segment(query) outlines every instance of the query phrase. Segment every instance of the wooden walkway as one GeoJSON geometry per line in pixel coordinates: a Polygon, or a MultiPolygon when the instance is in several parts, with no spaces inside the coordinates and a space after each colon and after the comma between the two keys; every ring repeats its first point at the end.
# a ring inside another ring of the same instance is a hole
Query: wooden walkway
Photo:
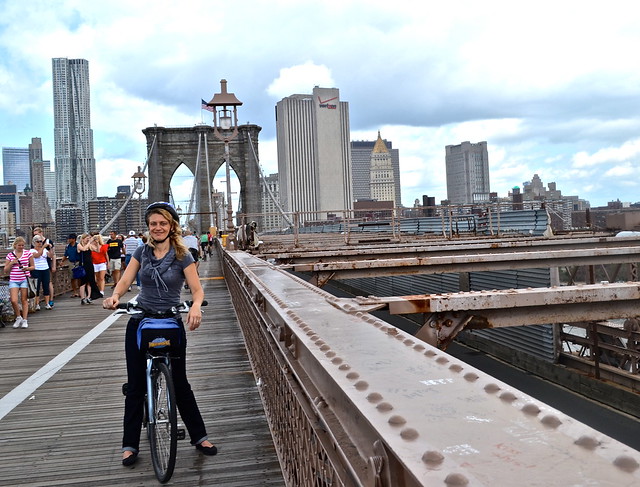
{"type": "MultiPolygon", "coordinates": [[[[29,329],[0,328],[0,486],[136,486],[159,485],[155,478],[144,431],[139,460],[133,468],[121,466],[121,426],[124,402],[121,387],[126,380],[124,353],[124,332],[127,316],[122,315],[108,327],[111,312],[102,309],[100,302],[82,307],[78,299],[65,295],[57,297],[55,310],[43,310],[29,315],[29,329]],[[84,336],[87,343],[83,349],[80,341],[84,336]],[[92,330],[96,338],[87,339],[92,330]]],[[[179,442],[177,466],[172,479],[167,485],[212,485],[228,487],[283,486],[284,482],[231,301],[218,263],[215,259],[200,263],[200,272],[209,306],[204,309],[203,323],[199,330],[188,333],[188,374],[212,441],[218,446],[219,452],[216,457],[204,457],[186,440],[179,442]]]]}

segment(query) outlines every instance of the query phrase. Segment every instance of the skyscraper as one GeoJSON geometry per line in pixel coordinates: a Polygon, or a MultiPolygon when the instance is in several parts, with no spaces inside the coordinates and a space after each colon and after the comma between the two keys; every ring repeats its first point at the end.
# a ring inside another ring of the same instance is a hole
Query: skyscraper
{"type": "Polygon", "coordinates": [[[32,138],[29,148],[29,155],[31,172],[32,202],[32,219],[34,223],[42,226],[52,222],[52,215],[46,190],[46,172],[49,172],[49,160],[46,165],[42,158],[43,154],[42,149],[42,143],[40,138],[32,138]]]}
{"type": "Polygon", "coordinates": [[[31,176],[29,160],[29,148],[12,148],[2,147],[3,174],[3,181],[5,185],[12,184],[16,186],[18,192],[24,192],[26,189],[31,191],[31,176]]]}
{"type": "Polygon", "coordinates": [[[457,205],[471,204],[487,202],[490,200],[490,191],[488,157],[487,142],[471,143],[467,141],[457,145],[449,145],[445,147],[446,154],[445,158],[446,166],[447,195],[450,204],[457,205]]]}
{"type": "Polygon", "coordinates": [[[88,61],[83,59],[54,58],[52,62],[53,82],[55,166],[57,189],[57,198],[56,207],[66,204],[76,204],[85,212],[87,202],[96,198],[96,175],[93,145],[93,135],[90,122],[90,94],[88,61]]]}
{"type": "MultiPolygon", "coordinates": [[[[354,201],[361,200],[365,200],[371,198],[371,183],[370,176],[372,151],[377,141],[351,141],[351,155],[353,190],[353,195],[354,201]]],[[[383,141],[390,154],[393,172],[395,191],[395,206],[402,206],[401,197],[399,151],[392,147],[392,142],[385,139],[383,141]]]]}
{"type": "Polygon", "coordinates": [[[309,212],[305,219],[321,219],[330,217],[329,213],[339,210],[352,208],[352,190],[350,146],[349,111],[348,103],[339,100],[339,90],[335,88],[324,88],[314,87],[312,94],[295,94],[281,100],[276,106],[276,118],[279,188],[281,205],[286,212],[309,212]]]}
{"type": "Polygon", "coordinates": [[[370,174],[371,186],[371,199],[378,201],[392,201],[395,205],[395,195],[394,174],[390,154],[378,131],[378,137],[371,154],[371,170],[370,174]]]}

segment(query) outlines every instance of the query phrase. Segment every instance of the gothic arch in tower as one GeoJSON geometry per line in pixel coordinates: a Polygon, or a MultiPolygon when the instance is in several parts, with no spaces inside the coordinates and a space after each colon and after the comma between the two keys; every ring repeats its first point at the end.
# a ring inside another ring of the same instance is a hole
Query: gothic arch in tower
{"type": "MultiPolygon", "coordinates": [[[[199,232],[209,228],[210,222],[209,197],[208,192],[212,190],[212,181],[218,170],[224,163],[224,143],[215,137],[213,127],[203,124],[188,128],[148,127],[142,131],[146,137],[149,157],[148,168],[148,187],[149,201],[169,201],[170,185],[171,179],[176,170],[181,164],[185,164],[194,175],[196,213],[193,217],[199,232]],[[207,157],[209,166],[207,172],[207,157]]],[[[240,183],[239,208],[234,208],[234,213],[250,214],[250,219],[257,221],[260,229],[261,225],[259,216],[262,212],[260,173],[257,158],[258,152],[258,137],[261,127],[253,124],[238,126],[238,136],[229,142],[230,167],[235,171],[240,183]]]]}

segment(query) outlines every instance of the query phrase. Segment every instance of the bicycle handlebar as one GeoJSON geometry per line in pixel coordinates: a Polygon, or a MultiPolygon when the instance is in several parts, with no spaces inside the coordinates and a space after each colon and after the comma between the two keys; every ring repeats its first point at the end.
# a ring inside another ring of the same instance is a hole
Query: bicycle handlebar
{"type": "MultiPolygon", "coordinates": [[[[135,302],[118,303],[116,307],[118,312],[130,314],[143,313],[151,315],[187,313],[194,301],[184,301],[178,305],[160,312],[155,312],[144,309],[135,302]]],[[[208,301],[204,300],[201,305],[203,307],[208,305],[208,301]]]]}

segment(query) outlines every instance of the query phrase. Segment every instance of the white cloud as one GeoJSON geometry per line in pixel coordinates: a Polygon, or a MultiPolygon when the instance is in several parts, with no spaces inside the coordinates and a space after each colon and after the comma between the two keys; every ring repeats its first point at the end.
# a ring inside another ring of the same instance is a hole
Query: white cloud
{"type": "Polygon", "coordinates": [[[640,42],[636,1],[616,1],[616,9],[577,0],[542,0],[533,7],[506,0],[443,2],[331,0],[321,4],[307,0],[281,0],[218,4],[207,0],[79,2],[75,0],[18,2],[0,1],[0,146],[26,146],[31,137],[42,137],[46,158],[53,160],[51,62],[53,56],[89,59],[99,194],[114,194],[116,184],[129,184],[129,177],[146,158],[146,141],[141,131],[149,125],[190,126],[200,122],[199,101],[218,91],[222,77],[244,103],[239,118],[263,126],[259,148],[261,163],[267,174],[277,170],[273,103],[294,93],[310,93],[314,85],[340,88],[341,99],[349,102],[352,140],[375,139],[378,130],[400,150],[404,204],[411,204],[424,193],[446,199],[444,146],[465,141],[488,141],[492,189],[501,195],[538,173],[544,182],[555,181],[564,194],[574,187],[580,196],[600,205],[614,199],[636,202],[640,144],[640,72],[636,47],[640,42]]]}
{"type": "Polygon", "coordinates": [[[301,94],[310,93],[314,86],[327,87],[334,87],[335,83],[331,75],[331,71],[327,66],[321,65],[317,65],[308,60],[305,64],[280,69],[279,76],[267,87],[267,93],[274,98],[281,99],[292,94],[301,94]]]}

